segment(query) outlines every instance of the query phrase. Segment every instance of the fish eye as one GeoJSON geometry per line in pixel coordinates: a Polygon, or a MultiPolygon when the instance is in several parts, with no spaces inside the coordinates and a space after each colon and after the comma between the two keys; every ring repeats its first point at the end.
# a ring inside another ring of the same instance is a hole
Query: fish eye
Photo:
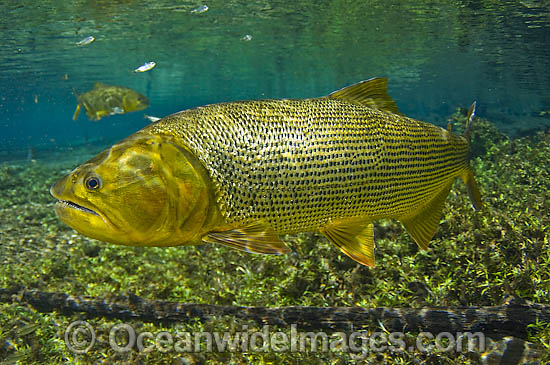
{"type": "Polygon", "coordinates": [[[101,186],[101,182],[99,178],[100,177],[93,176],[89,176],[91,177],[86,178],[85,183],[86,188],[89,190],[96,190],[100,188],[101,186]]]}

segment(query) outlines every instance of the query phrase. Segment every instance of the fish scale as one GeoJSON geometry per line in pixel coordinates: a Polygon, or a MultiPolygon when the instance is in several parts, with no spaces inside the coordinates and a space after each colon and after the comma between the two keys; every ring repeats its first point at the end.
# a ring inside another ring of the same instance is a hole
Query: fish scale
{"type": "Polygon", "coordinates": [[[437,126],[336,99],[320,98],[318,99],[251,101],[218,104],[185,111],[166,118],[150,127],[148,133],[176,135],[205,166],[214,182],[217,200],[228,223],[262,220],[269,222],[278,233],[290,233],[315,230],[335,218],[364,217],[368,219],[383,217],[396,218],[421,205],[467,167],[468,142],[462,137],[452,135],[437,126]]]}

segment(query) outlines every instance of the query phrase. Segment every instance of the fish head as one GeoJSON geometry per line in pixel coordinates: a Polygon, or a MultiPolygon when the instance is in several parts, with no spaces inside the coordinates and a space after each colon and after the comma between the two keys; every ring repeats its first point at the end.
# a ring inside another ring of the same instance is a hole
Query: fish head
{"type": "Polygon", "coordinates": [[[149,104],[149,101],[147,97],[141,94],[134,92],[127,94],[123,96],[122,103],[122,108],[124,112],[138,111],[147,108],[149,104]]]}
{"type": "Polygon", "coordinates": [[[50,192],[58,201],[55,208],[59,218],[77,231],[89,237],[112,243],[135,246],[169,246],[196,243],[204,233],[202,229],[210,211],[211,195],[199,162],[184,148],[170,142],[159,136],[143,135],[133,135],[99,154],[87,162],[79,166],[51,187],[50,192]]]}

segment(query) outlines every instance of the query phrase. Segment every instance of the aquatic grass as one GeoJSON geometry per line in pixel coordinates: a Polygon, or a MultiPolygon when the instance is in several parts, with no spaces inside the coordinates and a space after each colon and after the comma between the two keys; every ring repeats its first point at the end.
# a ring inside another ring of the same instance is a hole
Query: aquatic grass
{"type": "MultiPolygon", "coordinates": [[[[550,166],[550,132],[542,132],[534,136],[511,140],[500,134],[493,125],[478,118],[471,133],[474,143],[472,164],[486,207],[475,213],[462,183],[456,181],[446,203],[440,226],[427,251],[419,250],[398,222],[386,220],[375,223],[376,267],[372,269],[357,264],[341,253],[319,234],[288,235],[285,239],[294,252],[281,256],[267,256],[247,254],[216,245],[162,248],[140,248],[111,245],[83,237],[58,221],[53,210],[53,200],[48,193],[49,186],[79,161],[58,163],[13,163],[0,165],[0,287],[17,287],[109,298],[121,294],[135,294],[144,298],[225,305],[276,306],[355,306],[374,307],[469,306],[500,305],[510,297],[550,305],[550,220],[545,202],[550,200],[550,175],[545,166],[550,166]]],[[[13,303],[0,303],[0,358],[10,361],[54,363],[65,362],[87,363],[96,362],[246,363],[251,362],[282,363],[327,363],[342,364],[354,360],[351,354],[340,351],[321,353],[251,353],[235,352],[209,353],[115,352],[109,346],[107,330],[120,321],[106,318],[86,319],[101,332],[99,345],[87,354],[75,355],[68,351],[63,339],[64,330],[73,321],[84,317],[57,313],[41,313],[14,298],[13,303]]],[[[368,353],[367,360],[384,363],[478,363],[480,354],[439,352],[423,353],[405,351],[400,353],[368,353]]],[[[238,331],[245,323],[250,331],[261,330],[257,324],[231,318],[218,318],[213,321],[167,324],[125,321],[136,328],[157,333],[161,331],[238,331]]],[[[545,349],[549,330],[542,324],[531,328],[529,340],[533,345],[545,349]]],[[[407,333],[406,341],[413,343],[415,333],[407,333]]],[[[372,329],[382,331],[377,322],[372,329]]],[[[464,118],[458,112],[454,119],[464,118]]]]}
{"type": "Polygon", "coordinates": [[[541,350],[542,355],[541,362],[546,363],[550,360],[550,323],[542,323],[538,321],[536,323],[528,326],[529,334],[528,340],[537,345],[538,345],[541,350]]]}

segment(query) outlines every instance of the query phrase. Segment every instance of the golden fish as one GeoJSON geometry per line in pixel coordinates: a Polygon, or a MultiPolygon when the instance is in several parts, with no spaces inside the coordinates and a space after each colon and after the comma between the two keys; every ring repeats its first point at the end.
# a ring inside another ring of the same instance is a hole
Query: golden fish
{"type": "Polygon", "coordinates": [[[144,128],[78,167],[50,188],[52,195],[57,198],[56,211],[60,219],[78,231],[90,237],[117,244],[141,246],[170,246],[195,244],[207,242],[218,243],[249,252],[272,254],[286,253],[290,249],[278,238],[281,234],[318,230],[347,255],[361,264],[374,266],[373,221],[382,218],[399,219],[420,248],[426,249],[438,226],[444,202],[456,177],[461,177],[466,185],[475,209],[481,206],[480,195],[468,162],[469,145],[468,133],[474,114],[475,102],[469,112],[466,132],[461,136],[439,127],[400,115],[395,104],[386,91],[387,80],[379,78],[358,83],[320,98],[293,100],[242,101],[203,106],[170,115],[144,128]]]}
{"type": "Polygon", "coordinates": [[[143,95],[129,88],[118,86],[108,85],[100,82],[96,82],[93,89],[80,95],[74,90],[78,103],[72,119],[76,120],[79,114],[81,106],[84,106],[87,115],[90,120],[98,120],[105,116],[116,114],[122,114],[134,111],[142,110],[148,107],[149,103],[148,99],[143,95]]]}

